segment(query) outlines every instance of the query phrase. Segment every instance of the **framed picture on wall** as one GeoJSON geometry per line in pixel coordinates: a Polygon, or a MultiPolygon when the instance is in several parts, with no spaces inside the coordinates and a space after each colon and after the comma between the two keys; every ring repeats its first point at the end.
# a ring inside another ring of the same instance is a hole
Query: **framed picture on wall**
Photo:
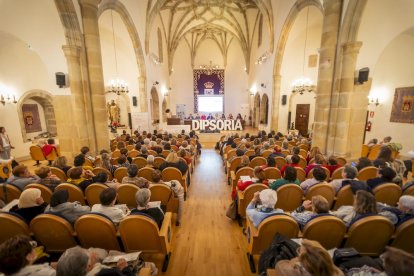
{"type": "Polygon", "coordinates": [[[394,96],[394,99],[391,114],[390,122],[407,123],[414,124],[414,87],[404,87],[402,88],[396,88],[394,96]]]}
{"type": "Polygon", "coordinates": [[[42,131],[41,123],[39,115],[38,106],[37,104],[23,104],[22,107],[23,118],[25,127],[26,133],[30,133],[42,131]]]}

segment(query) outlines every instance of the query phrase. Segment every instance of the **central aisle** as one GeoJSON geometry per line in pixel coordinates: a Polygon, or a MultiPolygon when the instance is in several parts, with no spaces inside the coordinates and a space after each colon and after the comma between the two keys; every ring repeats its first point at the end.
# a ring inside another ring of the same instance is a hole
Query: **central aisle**
{"type": "MultiPolygon", "coordinates": [[[[187,199],[184,206],[184,211],[181,226],[173,228],[173,243],[171,260],[167,272],[164,274],[159,270],[160,275],[251,275],[246,255],[247,241],[237,223],[232,221],[225,216],[226,210],[230,203],[231,188],[226,183],[226,176],[224,172],[220,155],[212,149],[203,149],[194,171],[187,199]]],[[[160,269],[163,259],[154,259],[146,256],[146,260],[153,260],[160,269]]]]}

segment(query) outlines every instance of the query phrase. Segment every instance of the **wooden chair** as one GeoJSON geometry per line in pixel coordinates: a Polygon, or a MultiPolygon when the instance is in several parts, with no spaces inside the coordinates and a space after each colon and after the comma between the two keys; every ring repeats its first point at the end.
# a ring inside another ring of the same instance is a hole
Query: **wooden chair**
{"type": "Polygon", "coordinates": [[[278,156],[276,157],[275,158],[276,167],[280,170],[284,165],[286,165],[287,162],[285,158],[280,156],[278,156]]]}
{"type": "Polygon", "coordinates": [[[100,193],[104,190],[108,188],[109,187],[103,184],[101,184],[95,183],[90,185],[86,188],[85,193],[86,200],[89,206],[91,206],[91,207],[96,204],[100,204],[100,193]]]}
{"type": "Polygon", "coordinates": [[[4,212],[0,212],[0,244],[12,237],[18,235],[23,235],[30,236],[30,231],[29,227],[22,217],[16,214],[8,213],[4,212]]]}
{"type": "Polygon", "coordinates": [[[161,154],[165,157],[163,158],[167,158],[167,156],[172,152],[169,150],[163,150],[161,154]]]}
{"type": "Polygon", "coordinates": [[[32,159],[32,160],[36,161],[36,165],[38,165],[40,164],[40,160],[41,161],[47,160],[46,159],[40,146],[35,145],[31,145],[29,151],[30,151],[30,155],[32,159]]]}
{"type": "Polygon", "coordinates": [[[303,149],[300,149],[299,155],[305,159],[305,161],[308,154],[307,150],[303,149]]]}
{"type": "Polygon", "coordinates": [[[153,150],[148,150],[148,155],[153,155],[155,158],[157,156],[157,152],[153,150]]]}
{"type": "Polygon", "coordinates": [[[267,163],[267,162],[266,158],[259,156],[258,156],[254,158],[250,161],[249,166],[254,169],[256,166],[260,166],[268,164],[267,163]]]}
{"type": "Polygon", "coordinates": [[[281,174],[278,168],[274,167],[268,167],[264,169],[264,174],[265,172],[266,179],[279,179],[281,178],[281,174]]]}
{"type": "Polygon", "coordinates": [[[185,173],[185,175],[182,175],[181,171],[176,168],[172,167],[166,167],[162,172],[162,180],[167,181],[176,180],[180,182],[184,189],[185,198],[186,198],[187,190],[187,180],[186,182],[187,177],[185,173]]]}
{"type": "Polygon", "coordinates": [[[414,196],[414,185],[411,186],[404,190],[403,195],[409,195],[414,196]]]}
{"type": "Polygon", "coordinates": [[[334,210],[336,210],[340,208],[338,207],[345,206],[352,206],[354,201],[354,195],[353,193],[350,185],[346,185],[339,190],[337,194],[335,203],[333,209],[334,210]]]}
{"type": "Polygon", "coordinates": [[[334,248],[339,248],[346,233],[347,228],[344,222],[340,219],[332,215],[326,215],[317,217],[307,222],[303,230],[303,238],[318,241],[324,248],[328,250],[334,248]]]}
{"type": "Polygon", "coordinates": [[[352,224],[348,231],[348,237],[345,243],[344,247],[352,247],[356,249],[360,254],[365,255],[379,256],[384,250],[390,239],[394,231],[394,226],[389,219],[382,216],[376,215],[372,216],[365,217],[358,220],[352,224]]]}
{"type": "Polygon", "coordinates": [[[117,238],[117,230],[114,223],[107,217],[101,214],[90,213],[79,217],[75,223],[74,228],[81,245],[85,248],[101,248],[107,250],[114,250],[121,251],[117,238]],[[93,231],[98,229],[100,231],[93,231]]]}
{"type": "Polygon", "coordinates": [[[243,218],[247,217],[246,216],[246,209],[253,197],[255,192],[261,191],[268,188],[266,185],[262,184],[251,184],[243,191],[237,190],[238,200],[238,214],[243,218]]]}
{"type": "Polygon", "coordinates": [[[128,175],[128,169],[125,167],[121,167],[117,168],[114,172],[114,178],[120,183],[122,183],[122,179],[128,175]]]}
{"type": "Polygon", "coordinates": [[[340,167],[338,168],[333,172],[331,176],[331,180],[338,179],[342,179],[342,175],[344,168],[345,167],[340,167]]]}
{"type": "Polygon", "coordinates": [[[298,164],[299,166],[300,167],[304,169],[307,165],[307,163],[306,159],[301,156],[300,155],[300,159],[298,164]]]}
{"type": "Polygon", "coordinates": [[[63,190],[64,189],[68,190],[69,197],[68,200],[70,202],[78,202],[82,205],[85,205],[85,198],[82,189],[77,186],[73,184],[67,183],[61,183],[63,184],[59,184],[55,189],[55,191],[63,190]]]}
{"type": "Polygon", "coordinates": [[[111,158],[110,161],[111,166],[112,165],[117,165],[115,166],[119,165],[118,161],[119,157],[115,157],[117,158],[111,158]]]}
{"type": "Polygon", "coordinates": [[[231,182],[231,172],[233,172],[234,173],[237,168],[241,163],[242,158],[240,157],[235,157],[231,162],[227,162],[227,166],[226,171],[228,179],[228,182],[229,186],[231,182]]]}
{"type": "Polygon", "coordinates": [[[144,167],[139,170],[137,175],[138,177],[142,177],[146,179],[151,182],[153,182],[153,177],[152,177],[154,169],[149,167],[144,167]]]}
{"type": "Polygon", "coordinates": [[[244,155],[248,156],[248,157],[254,154],[254,150],[247,150],[244,155]]]}
{"type": "Polygon", "coordinates": [[[282,154],[286,156],[291,155],[291,152],[288,150],[282,150],[282,152],[281,150],[282,154]]]}
{"type": "Polygon", "coordinates": [[[144,215],[131,215],[122,220],[119,226],[119,233],[126,252],[142,251],[146,253],[161,253],[165,255],[162,270],[164,273],[167,269],[171,252],[171,239],[172,235],[171,230],[171,220],[172,214],[168,211],[164,217],[163,223],[160,230],[154,220],[144,215]]]}
{"type": "Polygon", "coordinates": [[[306,200],[312,200],[312,197],[316,195],[320,195],[324,197],[328,202],[330,207],[331,206],[332,206],[334,199],[335,195],[335,191],[333,187],[325,182],[311,186],[308,190],[305,197],[306,200]]]}
{"type": "Polygon", "coordinates": [[[414,219],[409,219],[403,223],[396,229],[395,233],[395,237],[392,243],[391,242],[391,246],[401,249],[411,254],[414,254],[414,219]]]}
{"type": "Polygon", "coordinates": [[[154,166],[157,168],[159,168],[161,164],[165,163],[166,162],[164,158],[160,157],[155,157],[154,160],[154,166]]]}
{"type": "MultiPolygon", "coordinates": [[[[325,167],[320,167],[323,168],[326,174],[325,182],[326,180],[327,182],[330,178],[330,171],[325,167]]],[[[308,178],[313,178],[313,172],[314,168],[312,168],[308,173],[307,178],[310,179],[308,178]]]]}
{"type": "Polygon", "coordinates": [[[293,218],[288,215],[284,214],[277,214],[267,218],[261,222],[258,228],[255,228],[252,222],[247,218],[247,229],[248,249],[247,253],[251,271],[252,273],[256,273],[256,270],[254,262],[253,255],[261,254],[263,250],[267,249],[271,243],[276,233],[279,233],[289,239],[296,238],[299,232],[299,227],[297,223],[293,218]]]}
{"type": "Polygon", "coordinates": [[[33,232],[36,239],[39,242],[45,247],[45,251],[50,252],[63,252],[67,249],[73,247],[77,245],[76,241],[74,237],[75,233],[72,226],[68,221],[61,217],[49,213],[45,213],[37,216],[31,221],[30,226],[31,231],[33,232]]]}
{"type": "Polygon", "coordinates": [[[111,155],[111,158],[114,159],[119,158],[121,155],[120,151],[118,149],[114,151],[113,151],[111,155]]]}
{"type": "Polygon", "coordinates": [[[135,158],[132,161],[133,164],[138,165],[136,166],[140,169],[146,166],[147,164],[147,160],[144,158],[139,156],[135,158]]]}
{"type": "Polygon", "coordinates": [[[32,183],[25,186],[25,190],[31,188],[35,188],[40,190],[41,191],[41,195],[45,203],[50,203],[50,199],[53,193],[51,189],[50,190],[47,186],[40,184],[36,183],[32,183]]]}
{"type": "Polygon", "coordinates": [[[369,149],[368,145],[363,144],[361,150],[361,157],[367,157],[369,153],[370,149],[369,149]]]}
{"type": "Polygon", "coordinates": [[[377,177],[377,173],[378,169],[377,168],[373,166],[368,166],[370,167],[366,167],[359,171],[357,178],[361,181],[366,181],[369,179],[371,179],[377,177]]]}
{"type": "Polygon", "coordinates": [[[85,161],[84,166],[88,166],[93,168],[94,167],[94,163],[90,160],[86,158],[85,157],[85,161]]]}
{"type": "Polygon", "coordinates": [[[377,159],[378,156],[381,149],[382,145],[377,145],[379,144],[372,146],[370,150],[368,155],[368,159],[372,160],[372,161],[376,159],[377,159]]]}
{"type": "Polygon", "coordinates": [[[337,161],[338,164],[342,166],[345,166],[347,164],[347,160],[343,157],[336,157],[337,161]]]}
{"type": "Polygon", "coordinates": [[[233,189],[236,189],[237,183],[237,182],[240,178],[240,176],[248,176],[253,177],[254,173],[254,170],[250,167],[242,167],[244,168],[240,168],[236,173],[232,172],[231,174],[232,186],[233,189]]]}
{"type": "Polygon", "coordinates": [[[8,161],[2,161],[2,163],[0,163],[0,178],[7,179],[8,179],[12,172],[12,167],[11,165],[12,161],[10,160],[8,161]]]}
{"type": "Polygon", "coordinates": [[[14,200],[15,199],[19,199],[20,196],[22,191],[16,186],[12,184],[11,184],[3,183],[5,184],[0,184],[0,196],[6,204],[14,200]]]}
{"type": "Polygon", "coordinates": [[[308,163],[308,164],[312,164],[315,163],[315,158],[311,158],[308,163]]]}
{"type": "Polygon", "coordinates": [[[261,155],[263,158],[268,158],[268,156],[272,154],[272,151],[270,150],[264,150],[261,155]]]}
{"type": "Polygon", "coordinates": [[[402,193],[402,189],[397,184],[393,183],[385,183],[387,184],[382,184],[373,189],[373,192],[375,196],[377,202],[379,202],[387,204],[391,206],[396,206],[402,193]]]}
{"type": "Polygon", "coordinates": [[[278,199],[275,208],[279,208],[285,211],[289,212],[294,211],[297,207],[301,206],[304,193],[300,186],[295,184],[285,184],[278,188],[277,191],[278,199]]]}
{"type": "Polygon", "coordinates": [[[133,145],[127,145],[126,147],[128,151],[130,151],[134,150],[135,146],[133,145]]]}
{"type": "Polygon", "coordinates": [[[175,151],[176,152],[180,149],[175,145],[171,145],[171,149],[175,151]]]}
{"type": "Polygon", "coordinates": [[[140,154],[140,152],[134,149],[128,152],[128,157],[135,158],[139,156],[140,154]]]}
{"type": "Polygon", "coordinates": [[[112,180],[113,178],[113,177],[110,171],[105,168],[101,167],[97,167],[93,169],[92,172],[96,175],[103,172],[104,173],[106,173],[108,177],[108,180],[112,180]]]}
{"type": "Polygon", "coordinates": [[[178,211],[178,198],[175,198],[173,192],[170,187],[164,184],[153,184],[150,186],[151,196],[150,201],[160,201],[162,206],[166,206],[167,212],[177,213],[178,211]]]}
{"type": "Polygon", "coordinates": [[[53,174],[57,176],[62,182],[65,182],[66,181],[68,177],[67,176],[64,172],[64,171],[58,168],[54,167],[50,167],[50,169],[52,173],[53,174]]]}
{"type": "Polygon", "coordinates": [[[235,156],[236,156],[237,153],[235,149],[230,150],[227,154],[226,153],[225,160],[228,160],[235,156]]]}
{"type": "Polygon", "coordinates": [[[297,179],[301,181],[299,182],[302,182],[306,180],[306,173],[304,169],[300,167],[295,167],[297,174],[297,179]]]}
{"type": "Polygon", "coordinates": [[[118,189],[117,192],[117,200],[118,204],[126,204],[130,209],[135,208],[136,208],[137,204],[135,198],[136,193],[139,189],[136,185],[130,184],[121,184],[118,189]]]}

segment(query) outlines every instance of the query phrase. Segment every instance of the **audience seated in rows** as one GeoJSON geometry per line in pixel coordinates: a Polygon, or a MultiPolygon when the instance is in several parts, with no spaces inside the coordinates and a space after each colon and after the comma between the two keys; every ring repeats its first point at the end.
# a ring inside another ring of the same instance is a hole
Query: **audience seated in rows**
{"type": "Polygon", "coordinates": [[[38,183],[46,186],[53,192],[57,185],[61,184],[62,182],[56,175],[52,174],[50,167],[41,167],[36,170],[35,169],[35,174],[40,178],[38,181],[38,183]]]}
{"type": "Polygon", "coordinates": [[[131,210],[131,214],[144,214],[149,216],[153,219],[154,219],[157,224],[160,229],[164,218],[164,214],[160,207],[151,207],[149,204],[151,195],[151,191],[147,188],[143,188],[136,192],[135,198],[138,205],[136,209],[131,210]]]}
{"type": "Polygon", "coordinates": [[[275,190],[269,189],[265,189],[255,193],[253,199],[249,204],[246,209],[246,214],[249,220],[252,221],[253,225],[257,228],[262,221],[268,217],[277,214],[283,214],[284,212],[283,210],[274,208],[277,202],[277,194],[275,190]]]}
{"type": "Polygon", "coordinates": [[[27,184],[36,183],[39,181],[39,177],[35,175],[31,174],[26,166],[21,164],[13,168],[12,173],[12,175],[7,179],[6,183],[12,184],[16,186],[20,189],[23,190],[27,184]]]}
{"type": "Polygon", "coordinates": [[[290,166],[288,166],[287,168],[286,166],[284,177],[276,180],[271,183],[270,183],[269,187],[274,190],[276,190],[282,186],[286,184],[293,184],[300,185],[300,180],[297,179],[297,172],[295,168],[290,166]]]}
{"type": "Polygon", "coordinates": [[[58,215],[63,217],[71,223],[73,224],[79,217],[90,212],[90,207],[81,205],[77,202],[68,202],[69,196],[68,190],[64,190],[55,191],[51,197],[50,204],[46,207],[45,212],[51,212],[58,215]]]}
{"type": "Polygon", "coordinates": [[[121,220],[126,217],[130,213],[126,205],[115,205],[117,197],[117,193],[115,189],[111,188],[107,188],[101,192],[99,197],[100,199],[100,204],[93,205],[91,210],[92,212],[101,213],[105,215],[111,219],[115,226],[118,226],[121,220]]]}
{"type": "Polygon", "coordinates": [[[21,194],[18,201],[17,208],[13,207],[10,211],[19,215],[24,218],[27,224],[30,224],[33,218],[34,218],[38,215],[43,213],[46,207],[46,205],[41,195],[41,191],[36,188],[30,188],[24,190],[21,194]]]}
{"type": "Polygon", "coordinates": [[[122,179],[122,184],[131,184],[135,185],[140,188],[149,188],[149,181],[146,179],[142,177],[138,177],[137,175],[139,170],[137,165],[133,164],[132,164],[128,167],[127,174],[129,174],[122,179]]]}

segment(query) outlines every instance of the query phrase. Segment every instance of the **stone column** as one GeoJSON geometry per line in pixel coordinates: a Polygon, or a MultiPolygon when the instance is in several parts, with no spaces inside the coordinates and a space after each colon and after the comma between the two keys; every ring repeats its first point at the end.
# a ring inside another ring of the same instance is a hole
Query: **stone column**
{"type": "Polygon", "coordinates": [[[328,134],[330,119],[330,109],[333,86],[335,62],[335,54],[337,46],[337,39],[339,30],[341,15],[341,10],[342,0],[326,0],[324,3],[324,15],[321,41],[318,76],[316,96],[315,113],[315,117],[313,131],[313,139],[312,146],[316,146],[320,147],[321,151],[327,153],[328,134]],[[326,64],[330,64],[327,67],[326,64]]]}
{"type": "Polygon", "coordinates": [[[107,123],[107,115],[104,84],[102,64],[100,40],[98,21],[98,6],[101,0],[79,0],[81,11],[87,60],[87,65],[89,76],[89,83],[93,115],[93,119],[97,148],[100,150],[109,148],[109,133],[107,123]]]}
{"type": "MultiPolygon", "coordinates": [[[[281,79],[281,75],[273,75],[273,91],[272,95],[271,116],[271,126],[270,130],[278,131],[278,127],[279,107],[280,99],[281,79]]],[[[254,102],[253,104],[253,109],[254,107],[254,102]]]]}
{"type": "MultiPolygon", "coordinates": [[[[146,78],[141,76],[138,78],[139,88],[139,100],[140,112],[148,112],[148,103],[147,99],[146,82],[146,78]]],[[[145,68],[144,69],[145,71],[145,68]]]]}

